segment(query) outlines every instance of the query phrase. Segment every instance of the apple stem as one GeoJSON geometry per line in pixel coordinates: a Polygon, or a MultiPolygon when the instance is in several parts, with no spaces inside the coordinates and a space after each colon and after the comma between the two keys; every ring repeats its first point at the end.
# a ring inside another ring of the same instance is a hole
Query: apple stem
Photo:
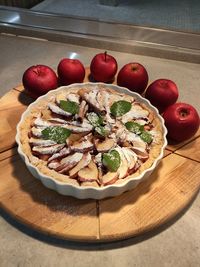
{"type": "Polygon", "coordinates": [[[105,61],[106,61],[107,51],[104,52],[105,57],[105,61]]]}
{"type": "Polygon", "coordinates": [[[38,71],[37,70],[33,70],[34,73],[37,74],[38,74],[38,71]]]}
{"type": "Polygon", "coordinates": [[[180,112],[180,114],[182,117],[186,117],[188,115],[188,111],[184,109],[183,108],[180,112]]]}
{"type": "Polygon", "coordinates": [[[34,73],[38,75],[40,75],[40,69],[37,65],[33,70],[34,73]]]}

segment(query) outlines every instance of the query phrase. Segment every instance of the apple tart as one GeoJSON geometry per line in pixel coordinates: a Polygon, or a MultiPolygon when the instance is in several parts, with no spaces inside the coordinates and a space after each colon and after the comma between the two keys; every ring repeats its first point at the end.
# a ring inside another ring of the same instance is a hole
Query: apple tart
{"type": "Polygon", "coordinates": [[[145,101],[141,101],[141,97],[134,93],[130,94],[114,90],[111,85],[87,83],[66,87],[62,87],[56,90],[50,92],[33,103],[19,124],[18,129],[18,143],[20,143],[22,152],[25,154],[29,162],[43,174],[57,181],[68,184],[83,187],[106,187],[113,184],[121,184],[130,179],[136,178],[147,169],[151,167],[155,161],[160,156],[165,140],[165,130],[159,115],[145,101]]]}

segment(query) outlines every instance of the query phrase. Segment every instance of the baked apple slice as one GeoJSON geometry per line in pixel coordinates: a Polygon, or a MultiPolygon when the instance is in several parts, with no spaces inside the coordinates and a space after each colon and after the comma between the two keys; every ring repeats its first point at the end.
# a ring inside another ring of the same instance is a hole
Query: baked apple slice
{"type": "Polygon", "coordinates": [[[92,140],[86,139],[84,140],[80,140],[75,142],[71,145],[71,149],[72,151],[81,152],[87,152],[93,150],[94,146],[92,142],[90,141],[92,140]]]}
{"type": "Polygon", "coordinates": [[[85,100],[82,100],[80,105],[79,112],[77,116],[77,120],[80,122],[82,122],[84,118],[86,113],[88,110],[88,106],[85,100]]]}
{"type": "Polygon", "coordinates": [[[90,153],[85,153],[87,154],[84,154],[82,158],[75,167],[70,170],[69,173],[70,178],[72,178],[76,177],[79,171],[85,167],[88,166],[91,160],[91,156],[90,153]]]}
{"type": "Polygon", "coordinates": [[[82,98],[83,99],[88,103],[93,110],[100,114],[104,114],[106,113],[105,109],[97,100],[98,90],[95,90],[91,91],[83,88],[78,91],[78,93],[82,98]]]}
{"type": "Polygon", "coordinates": [[[96,181],[98,178],[98,170],[96,165],[93,160],[91,160],[87,167],[86,167],[82,169],[78,172],[78,180],[82,182],[83,182],[90,181],[88,182],[96,181]]]}
{"type": "Polygon", "coordinates": [[[44,147],[51,146],[57,144],[56,142],[52,140],[47,140],[38,138],[34,138],[32,136],[29,140],[29,143],[33,146],[46,146],[44,147]]]}
{"type": "Polygon", "coordinates": [[[95,146],[97,151],[100,152],[106,152],[110,150],[114,147],[115,143],[115,141],[113,139],[109,138],[105,138],[103,141],[99,139],[97,140],[95,140],[95,146]]]}
{"type": "Polygon", "coordinates": [[[64,144],[54,144],[56,145],[46,146],[47,147],[41,146],[34,146],[32,149],[33,152],[38,153],[43,155],[46,154],[51,155],[60,151],[64,146],[64,144]]]}
{"type": "Polygon", "coordinates": [[[56,105],[52,103],[49,103],[48,106],[51,111],[56,114],[68,117],[70,117],[73,115],[70,113],[65,111],[56,105]]]}
{"type": "MultiPolygon", "coordinates": [[[[80,162],[83,157],[83,154],[78,152],[71,155],[67,155],[69,156],[62,158],[64,159],[61,159],[60,163],[56,168],[55,170],[61,173],[64,173],[70,170],[71,169],[80,162]]],[[[50,166],[52,166],[51,164],[50,166]]]]}
{"type": "Polygon", "coordinates": [[[64,92],[62,92],[56,95],[56,99],[55,100],[58,105],[59,105],[61,100],[66,100],[67,98],[66,93],[64,92]]]}
{"type": "Polygon", "coordinates": [[[122,150],[126,159],[128,163],[128,172],[129,174],[133,172],[134,171],[137,160],[137,156],[135,152],[128,148],[124,147],[123,146],[122,150]]]}
{"type": "Polygon", "coordinates": [[[101,181],[101,182],[104,186],[113,184],[114,183],[118,180],[119,174],[118,172],[107,172],[106,174],[102,176],[101,181]]]}
{"type": "Polygon", "coordinates": [[[128,161],[127,161],[122,149],[122,148],[119,147],[114,149],[117,151],[118,151],[119,154],[121,159],[121,163],[117,172],[118,172],[119,176],[119,177],[117,178],[122,179],[127,176],[128,170],[129,168],[128,161]]]}

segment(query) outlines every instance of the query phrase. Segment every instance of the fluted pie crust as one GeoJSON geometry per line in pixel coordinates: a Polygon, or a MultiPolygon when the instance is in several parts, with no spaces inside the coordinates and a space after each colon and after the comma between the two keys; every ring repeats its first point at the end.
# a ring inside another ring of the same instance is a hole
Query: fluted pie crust
{"type": "MultiPolygon", "coordinates": [[[[31,164],[37,168],[43,174],[56,180],[70,185],[100,187],[112,184],[121,184],[130,179],[138,176],[147,169],[151,167],[155,160],[160,155],[164,142],[164,136],[162,124],[156,113],[135,97],[133,103],[139,103],[143,110],[147,110],[149,120],[146,126],[151,125],[151,132],[155,134],[153,137],[153,141],[149,144],[147,149],[148,157],[143,163],[141,159],[139,159],[140,165],[135,171],[129,174],[128,170],[124,177],[120,178],[119,176],[112,180],[113,181],[102,182],[101,178],[89,180],[81,180],[77,173],[74,177],[69,177],[69,170],[65,173],[61,173],[48,167],[48,161],[39,155],[35,155],[33,152],[33,146],[30,145],[30,134],[35,120],[39,115],[44,120],[50,119],[53,113],[56,118],[57,115],[52,112],[49,107],[49,103],[55,104],[57,99],[61,94],[65,95],[73,94],[78,95],[80,88],[76,88],[70,87],[70,91],[64,87],[62,90],[49,92],[48,95],[38,100],[31,108],[28,114],[21,123],[19,129],[19,137],[21,144],[21,148],[23,152],[28,158],[31,164]]],[[[94,90],[104,93],[107,93],[111,96],[116,96],[116,99],[129,99],[130,96],[117,92],[111,88],[107,88],[106,85],[98,85],[90,84],[84,85],[81,87],[87,92],[94,90]]],[[[127,145],[126,139],[123,144],[120,139],[120,142],[116,142],[112,149],[119,148],[124,146],[131,149],[131,142],[127,145]]],[[[92,156],[91,159],[96,165],[98,168],[98,164],[95,160],[95,157],[98,152],[95,148],[88,152],[92,156]]],[[[58,118],[66,120],[65,116],[58,115],[58,118]]],[[[65,146],[70,147],[73,143],[67,142],[65,146]]],[[[94,111],[88,102],[86,101],[89,107],[90,111],[94,111]]],[[[79,106],[84,99],[81,95],[79,106]]],[[[94,137],[93,130],[89,133],[84,135],[90,134],[94,137]]],[[[112,134],[109,138],[110,139],[114,138],[112,134]]],[[[121,165],[117,171],[119,174],[121,165]]],[[[70,154],[76,153],[72,151],[70,154]]]]}

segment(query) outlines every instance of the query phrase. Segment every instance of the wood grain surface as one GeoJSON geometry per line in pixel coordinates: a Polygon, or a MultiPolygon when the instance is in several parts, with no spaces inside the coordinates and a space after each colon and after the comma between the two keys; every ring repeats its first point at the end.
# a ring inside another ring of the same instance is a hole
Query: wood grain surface
{"type": "Polygon", "coordinates": [[[76,240],[96,240],[99,235],[97,211],[96,210],[96,200],[80,200],[70,197],[62,196],[55,192],[44,187],[39,180],[36,179],[31,175],[18,155],[15,155],[0,162],[0,166],[1,170],[0,175],[0,202],[2,207],[15,218],[28,225],[28,226],[40,231],[60,237],[76,240]]]}
{"type": "Polygon", "coordinates": [[[21,93],[15,90],[12,90],[9,92],[4,96],[0,99],[0,122],[1,120],[0,127],[0,152],[4,151],[13,147],[15,144],[16,126],[20,119],[21,115],[25,110],[28,105],[32,102],[32,99],[24,94],[21,93]]]}
{"type": "Polygon", "coordinates": [[[176,153],[180,155],[196,161],[200,162],[200,137],[198,138],[197,138],[191,142],[187,144],[181,148],[176,151],[176,153]]]}
{"type": "Polygon", "coordinates": [[[200,169],[200,164],[191,160],[186,159],[177,155],[173,154],[163,159],[162,162],[147,181],[143,182],[133,190],[113,199],[113,198],[100,201],[100,237],[105,240],[110,240],[125,238],[143,233],[156,228],[171,219],[187,205],[198,191],[200,186],[200,181],[199,177],[200,169]]]}
{"type": "Polygon", "coordinates": [[[46,188],[36,179],[31,175],[17,154],[0,162],[1,173],[0,174],[0,199],[1,207],[18,220],[34,229],[60,238],[83,241],[108,241],[127,238],[138,235],[156,228],[171,219],[187,205],[198,191],[200,186],[199,171],[200,173],[200,164],[196,162],[174,154],[172,154],[163,159],[161,163],[149,179],[140,184],[137,188],[120,196],[99,201],[91,200],[80,200],[70,197],[62,196],[55,192],[46,188]]]}
{"type": "Polygon", "coordinates": [[[0,129],[0,206],[10,214],[17,220],[41,232],[61,238],[73,240],[95,242],[122,239],[138,235],[156,228],[162,225],[178,214],[181,210],[185,208],[192,199],[197,193],[200,187],[200,181],[199,177],[200,169],[199,147],[200,141],[200,135],[198,131],[195,137],[185,143],[180,144],[168,147],[160,164],[148,180],[143,182],[133,190],[114,198],[108,198],[100,201],[90,200],[79,200],[72,197],[62,196],[55,192],[46,188],[36,179],[30,174],[22,160],[18,156],[15,144],[16,125],[26,107],[32,100],[24,90],[22,86],[18,86],[0,99],[0,116],[1,120],[0,129]]]}

